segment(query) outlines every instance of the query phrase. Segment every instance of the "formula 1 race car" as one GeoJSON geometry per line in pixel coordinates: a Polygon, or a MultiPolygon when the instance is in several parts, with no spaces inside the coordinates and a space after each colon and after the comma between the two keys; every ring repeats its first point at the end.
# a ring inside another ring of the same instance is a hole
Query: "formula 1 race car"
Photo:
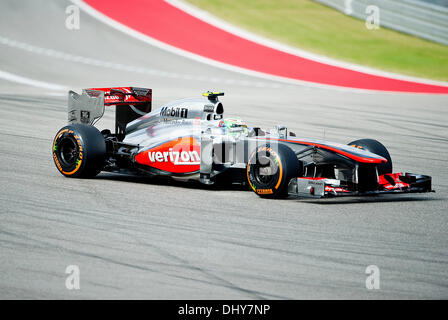
{"type": "Polygon", "coordinates": [[[317,198],[346,195],[360,195],[392,193],[432,192],[431,177],[412,173],[393,173],[391,158],[388,151],[380,142],[370,139],[355,140],[346,145],[324,141],[298,138],[285,127],[280,126],[268,131],[255,127],[251,128],[240,119],[225,119],[223,104],[217,98],[225,94],[218,92],[205,92],[202,97],[174,101],[152,111],[152,89],[133,87],[85,88],[80,95],[70,90],[68,97],[68,125],[59,130],[54,139],[52,152],[55,165],[61,174],[67,177],[92,177],[103,171],[136,175],[165,176],[183,180],[197,180],[205,184],[211,184],[221,181],[229,181],[236,184],[248,185],[259,197],[276,198],[295,196],[317,198]],[[103,116],[106,107],[115,106],[115,129],[113,134],[110,130],[99,131],[94,125],[103,116]]]}

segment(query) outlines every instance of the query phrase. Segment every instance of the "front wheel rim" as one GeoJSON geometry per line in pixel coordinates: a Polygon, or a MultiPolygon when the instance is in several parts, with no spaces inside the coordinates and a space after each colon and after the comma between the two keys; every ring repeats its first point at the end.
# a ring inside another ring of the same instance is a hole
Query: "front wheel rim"
{"type": "Polygon", "coordinates": [[[276,173],[278,169],[275,163],[271,157],[266,157],[266,158],[269,162],[270,163],[263,164],[259,163],[255,164],[253,169],[254,175],[254,177],[257,183],[260,187],[267,187],[271,185],[275,182],[275,179],[276,173]]]}

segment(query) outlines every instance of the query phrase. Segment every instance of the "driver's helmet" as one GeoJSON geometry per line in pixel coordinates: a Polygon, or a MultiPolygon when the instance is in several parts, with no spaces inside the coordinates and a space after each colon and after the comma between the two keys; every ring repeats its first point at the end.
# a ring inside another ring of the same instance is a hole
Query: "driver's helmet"
{"type": "Polygon", "coordinates": [[[226,134],[234,135],[238,135],[242,134],[246,135],[249,133],[250,129],[244,121],[239,118],[231,118],[227,119],[224,119],[219,121],[219,127],[225,128],[226,134]]]}

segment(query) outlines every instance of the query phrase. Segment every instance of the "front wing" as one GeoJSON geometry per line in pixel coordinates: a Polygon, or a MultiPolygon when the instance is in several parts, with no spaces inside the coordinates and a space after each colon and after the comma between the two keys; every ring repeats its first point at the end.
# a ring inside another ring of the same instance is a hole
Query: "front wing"
{"type": "Polygon", "coordinates": [[[431,177],[417,174],[401,173],[388,174],[382,175],[378,177],[378,184],[376,189],[362,192],[358,191],[355,184],[351,184],[337,179],[317,178],[306,178],[300,177],[291,179],[288,188],[289,195],[298,197],[313,198],[320,198],[344,196],[362,196],[382,194],[422,193],[427,192],[433,192],[431,182],[431,177]]]}

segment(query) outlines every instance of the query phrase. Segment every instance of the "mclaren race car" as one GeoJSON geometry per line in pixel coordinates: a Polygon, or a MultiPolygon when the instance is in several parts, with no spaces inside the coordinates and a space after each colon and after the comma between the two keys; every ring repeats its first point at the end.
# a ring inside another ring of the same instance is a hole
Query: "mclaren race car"
{"type": "Polygon", "coordinates": [[[318,198],[347,195],[366,195],[370,194],[432,192],[431,177],[420,174],[393,172],[390,154],[380,142],[372,139],[356,140],[345,145],[326,141],[299,138],[285,127],[279,126],[268,131],[255,127],[250,127],[240,119],[224,119],[224,107],[219,98],[224,93],[216,92],[205,92],[202,97],[178,100],[152,111],[152,90],[147,88],[125,87],[84,89],[80,95],[70,90],[68,97],[68,125],[58,131],[53,141],[52,152],[55,165],[61,174],[67,177],[93,177],[102,171],[127,174],[154,176],[165,176],[185,180],[197,180],[205,184],[212,184],[223,181],[249,186],[259,197],[278,198],[293,196],[318,198]],[[111,106],[115,106],[115,130],[97,130],[95,124],[111,106]]]}

